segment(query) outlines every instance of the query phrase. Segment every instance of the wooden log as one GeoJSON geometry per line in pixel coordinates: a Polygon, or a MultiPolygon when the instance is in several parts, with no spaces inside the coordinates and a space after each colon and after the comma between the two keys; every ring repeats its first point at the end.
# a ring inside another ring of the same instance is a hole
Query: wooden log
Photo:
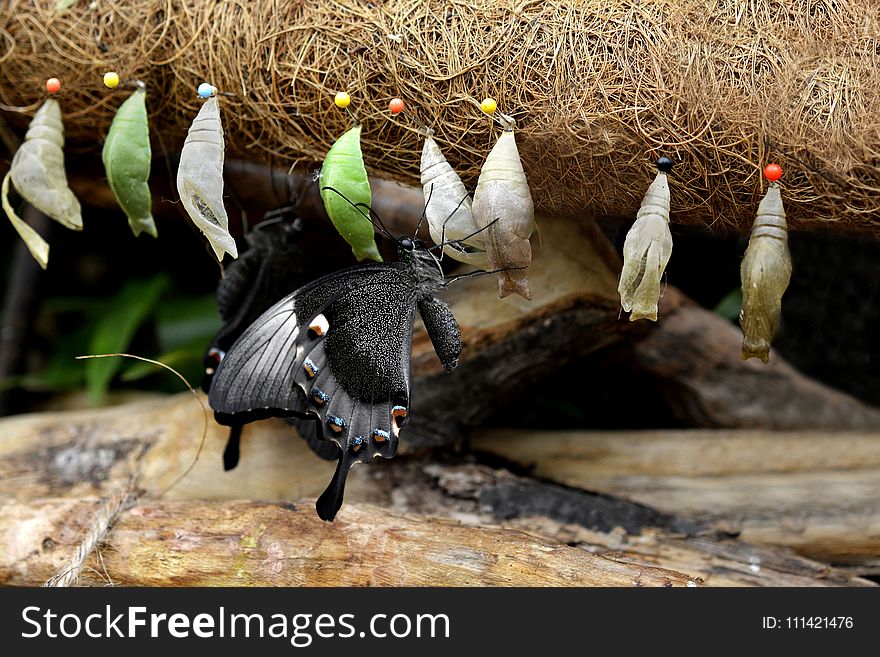
{"type": "MultiPolygon", "coordinates": [[[[209,418],[202,455],[187,474],[199,451],[204,423],[202,409],[189,392],[170,397],[103,409],[24,415],[0,420],[0,498],[31,499],[60,496],[83,499],[93,499],[110,495],[124,487],[134,471],[140,473],[139,488],[149,496],[169,495],[179,499],[266,499],[291,500],[320,494],[333,473],[334,465],[316,457],[290,427],[278,419],[246,426],[241,447],[242,459],[235,471],[223,472],[222,454],[229,431],[209,418]]],[[[362,475],[367,468],[356,468],[351,474],[347,488],[350,497],[370,499],[375,492],[370,479],[362,475]]]]}
{"type": "Polygon", "coordinates": [[[880,410],[802,375],[773,350],[768,365],[754,359],[743,361],[741,357],[742,335],[738,328],[722,318],[697,306],[674,288],[670,288],[661,303],[662,320],[653,330],[641,332],[627,351],[632,368],[653,376],[668,404],[686,425],[704,427],[731,427],[772,429],[820,429],[835,430],[880,428],[880,410]]]}
{"type": "MultiPolygon", "coordinates": [[[[688,576],[661,568],[618,561],[513,530],[467,527],[447,520],[419,518],[358,504],[347,504],[333,524],[317,519],[311,505],[166,501],[142,503],[122,515],[97,555],[91,558],[81,580],[83,584],[142,586],[603,586],[688,586],[688,576]]],[[[5,504],[0,511],[0,583],[11,585],[37,585],[49,578],[75,548],[78,535],[90,524],[96,510],[93,503],[70,500],[48,499],[5,504]]]]}
{"type": "MultiPolygon", "coordinates": [[[[30,507],[52,502],[44,508],[59,508],[58,514],[27,521],[38,526],[47,547],[36,550],[31,542],[19,549],[51,560],[38,577],[62,564],[85,529],[85,515],[79,524],[68,522],[68,509],[86,507],[93,516],[98,502],[126,488],[133,472],[141,472],[139,486],[143,505],[205,500],[238,504],[241,498],[287,501],[317,497],[329,479],[333,466],[316,458],[282,421],[257,423],[246,429],[241,465],[229,473],[220,469],[226,429],[211,426],[201,457],[191,472],[169,489],[184,474],[196,450],[200,429],[197,403],[187,394],[164,400],[156,400],[96,411],[78,411],[11,418],[0,422],[0,495],[5,507],[30,507]]],[[[735,539],[706,523],[663,512],[631,500],[565,487],[458,460],[429,461],[401,458],[353,470],[344,509],[363,500],[412,515],[449,518],[474,527],[499,526],[526,532],[643,566],[670,568],[706,585],[859,585],[868,583],[823,564],[798,557],[786,549],[771,548],[735,539]]],[[[0,515],[0,535],[19,536],[23,519],[0,515]]],[[[301,501],[299,511],[313,513],[310,501],[301,501]]],[[[611,466],[622,458],[609,451],[611,466]]],[[[170,532],[178,521],[167,517],[170,532]]]]}
{"type": "Polygon", "coordinates": [[[658,511],[653,508],[621,498],[553,484],[544,480],[515,476],[506,471],[465,463],[413,463],[389,469],[394,491],[394,509],[453,518],[474,525],[494,523],[527,531],[570,545],[577,545],[592,552],[647,565],[661,565],[688,574],[702,586],[868,586],[873,584],[839,568],[797,555],[789,549],[749,542],[705,523],[658,511]]]}
{"type": "Polygon", "coordinates": [[[801,554],[837,564],[858,565],[867,574],[880,565],[880,465],[880,433],[805,433],[750,431],[562,432],[491,431],[481,432],[472,438],[472,448],[501,456],[532,472],[535,476],[645,504],[658,510],[739,533],[744,540],[790,546],[801,554]]]}

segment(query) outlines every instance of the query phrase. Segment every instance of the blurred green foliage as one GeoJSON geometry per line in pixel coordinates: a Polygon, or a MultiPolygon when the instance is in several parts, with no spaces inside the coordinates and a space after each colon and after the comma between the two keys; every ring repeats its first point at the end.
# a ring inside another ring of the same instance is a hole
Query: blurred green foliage
{"type": "Polygon", "coordinates": [[[75,360],[81,355],[128,352],[160,361],[178,370],[196,388],[201,380],[203,351],[221,325],[214,294],[186,295],[176,290],[167,274],[162,273],[149,278],[137,278],[126,281],[116,293],[106,298],[60,297],[46,299],[41,305],[37,320],[37,325],[48,326],[53,337],[50,353],[43,366],[32,373],[2,383],[7,387],[18,385],[29,390],[59,393],[87,388],[90,403],[96,406],[101,404],[111,386],[136,384],[138,388],[157,390],[180,390],[180,382],[163,368],[149,363],[127,361],[122,358],[75,360]]]}
{"type": "Polygon", "coordinates": [[[742,303],[742,292],[740,287],[737,287],[724,296],[713,309],[714,313],[736,324],[739,320],[742,303]]]}

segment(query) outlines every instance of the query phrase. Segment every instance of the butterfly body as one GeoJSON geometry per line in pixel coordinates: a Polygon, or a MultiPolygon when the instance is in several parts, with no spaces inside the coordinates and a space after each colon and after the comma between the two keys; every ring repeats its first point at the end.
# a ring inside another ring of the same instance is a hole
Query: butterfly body
{"type": "Polygon", "coordinates": [[[400,261],[356,266],[325,276],[293,292],[266,311],[236,341],[218,367],[208,397],[218,422],[232,426],[271,416],[297,418],[304,439],[320,457],[339,459],[335,475],[316,505],[320,518],[331,521],[341,505],[347,473],[352,465],[379,457],[392,458],[396,452],[399,433],[409,418],[411,336],[416,312],[421,312],[435,349],[448,372],[455,368],[461,348],[459,328],[448,306],[433,295],[446,285],[443,275],[434,257],[418,244],[407,238],[399,240],[400,261]]]}

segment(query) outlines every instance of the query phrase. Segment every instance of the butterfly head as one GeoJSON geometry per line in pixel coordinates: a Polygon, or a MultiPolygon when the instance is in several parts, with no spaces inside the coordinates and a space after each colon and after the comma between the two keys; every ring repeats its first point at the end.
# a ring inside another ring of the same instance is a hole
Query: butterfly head
{"type": "Polygon", "coordinates": [[[423,241],[416,238],[405,236],[398,239],[398,256],[402,259],[406,260],[412,258],[414,253],[418,251],[427,251],[423,241]]]}
{"type": "Polygon", "coordinates": [[[411,266],[415,272],[415,277],[419,282],[419,286],[421,294],[432,294],[444,285],[444,276],[440,262],[423,241],[415,237],[404,236],[398,239],[398,256],[399,260],[411,266]]]}

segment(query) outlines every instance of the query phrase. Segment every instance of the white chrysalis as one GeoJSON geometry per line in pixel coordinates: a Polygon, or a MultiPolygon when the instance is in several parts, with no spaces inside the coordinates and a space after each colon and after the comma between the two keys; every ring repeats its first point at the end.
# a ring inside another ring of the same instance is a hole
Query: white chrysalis
{"type": "Polygon", "coordinates": [[[630,320],[646,318],[656,321],[662,276],[671,255],[673,243],[669,225],[670,197],[667,175],[661,169],[645,194],[636,218],[626,237],[623,250],[623,264],[618,289],[623,310],[631,313],[630,320]]]}
{"type": "Polygon", "coordinates": [[[757,216],[741,266],[742,295],[743,299],[740,320],[744,336],[742,348],[743,359],[756,357],[768,363],[770,344],[780,322],[782,297],[790,281],[792,266],[787,237],[787,225],[780,190],[777,184],[771,184],[759,206],[757,216]]]}
{"type": "Polygon", "coordinates": [[[527,274],[532,258],[531,248],[529,240],[535,226],[534,209],[529,187],[519,155],[513,131],[514,121],[510,116],[501,115],[504,129],[483,165],[474,196],[472,207],[473,216],[478,228],[485,229],[484,239],[489,262],[496,269],[505,269],[499,273],[499,293],[502,298],[514,292],[527,299],[531,298],[527,274]]]}
{"type": "Polygon", "coordinates": [[[224,253],[229,253],[234,259],[238,256],[235,242],[228,230],[228,218],[223,201],[223,166],[225,145],[217,97],[211,97],[204,104],[190,127],[181,154],[177,180],[178,193],[189,216],[207,238],[218,260],[222,260],[224,253]]]}
{"type": "Polygon", "coordinates": [[[463,244],[471,249],[453,244],[444,245],[444,251],[449,257],[484,270],[489,268],[483,233],[479,232],[472,213],[472,200],[458,174],[453,170],[428,130],[427,132],[421,158],[421,182],[423,186],[425,202],[425,214],[432,239],[436,244],[457,240],[464,240],[463,244]]]}

